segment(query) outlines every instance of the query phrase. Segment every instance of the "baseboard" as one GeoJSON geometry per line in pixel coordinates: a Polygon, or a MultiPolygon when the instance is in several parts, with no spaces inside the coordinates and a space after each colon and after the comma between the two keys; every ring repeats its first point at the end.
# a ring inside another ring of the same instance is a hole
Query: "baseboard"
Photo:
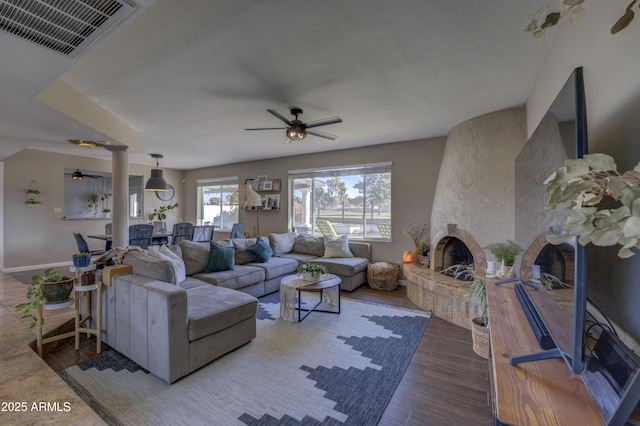
{"type": "Polygon", "coordinates": [[[30,265],[18,267],[6,268],[2,269],[2,272],[7,273],[14,273],[35,270],[53,268],[68,266],[72,265],[72,261],[65,261],[67,262],[62,262],[46,264],[34,265],[30,265]]]}

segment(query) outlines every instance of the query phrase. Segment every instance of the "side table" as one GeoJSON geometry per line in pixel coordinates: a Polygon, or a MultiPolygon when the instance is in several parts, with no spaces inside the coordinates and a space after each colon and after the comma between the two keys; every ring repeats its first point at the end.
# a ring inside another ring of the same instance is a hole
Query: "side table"
{"type": "Polygon", "coordinates": [[[82,278],[83,273],[95,270],[97,265],[92,264],[86,267],[71,267],[70,270],[75,273],[75,287],[74,285],[75,299],[75,349],[79,351],[80,345],[80,333],[86,333],[88,338],[91,334],[96,336],[96,353],[101,354],[101,343],[102,297],[102,280],[96,280],[94,284],[82,285],[82,278]],[[95,317],[92,315],[91,291],[96,291],[97,295],[95,317]],[[86,306],[86,315],[83,319],[81,316],[81,298],[85,300],[86,306]],[[90,328],[89,323],[91,320],[95,320],[95,328],[90,328]]]}
{"type": "Polygon", "coordinates": [[[75,301],[74,299],[69,299],[59,303],[45,303],[38,306],[37,311],[37,352],[40,357],[42,357],[42,348],[43,344],[60,340],[69,337],[75,336],[75,330],[65,333],[43,338],[42,331],[42,326],[43,310],[56,310],[70,307],[74,305],[75,301]]]}

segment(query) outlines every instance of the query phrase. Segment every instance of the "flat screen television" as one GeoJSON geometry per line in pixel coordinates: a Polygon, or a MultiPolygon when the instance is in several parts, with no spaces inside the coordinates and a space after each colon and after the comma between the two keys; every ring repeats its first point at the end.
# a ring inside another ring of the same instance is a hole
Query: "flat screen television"
{"type": "MultiPolygon", "coordinates": [[[[546,245],[540,251],[541,255],[548,246],[560,252],[565,264],[550,271],[549,263],[535,259],[540,272],[560,275],[560,280],[570,283],[572,288],[563,304],[547,296],[542,288],[522,278],[534,275],[521,269],[515,288],[523,310],[538,337],[540,332],[540,326],[550,339],[545,340],[539,337],[542,351],[529,354],[519,354],[511,359],[511,364],[554,358],[563,358],[571,372],[580,375],[607,425],[624,425],[640,398],[640,359],[623,345],[618,339],[605,330],[592,352],[587,353],[585,344],[587,311],[587,248],[574,241],[566,247],[546,245]]],[[[516,241],[524,247],[541,248],[544,234],[560,232],[570,210],[561,208],[549,213],[544,210],[548,195],[542,182],[568,159],[580,158],[587,153],[587,127],[586,104],[582,67],[575,69],[546,114],[521,151],[516,159],[516,241]]]]}
{"type": "MultiPolygon", "coordinates": [[[[552,212],[545,212],[545,206],[548,196],[542,182],[568,159],[581,158],[587,151],[587,120],[582,68],[576,68],[531,136],[516,159],[516,241],[524,247],[529,247],[543,235],[552,232],[559,232],[569,212],[567,208],[552,212]]],[[[532,354],[524,354],[513,359],[512,364],[554,357],[563,357],[572,373],[580,374],[584,367],[584,354],[586,307],[586,248],[573,241],[558,255],[564,264],[561,269],[565,270],[559,280],[573,286],[571,297],[563,304],[571,321],[558,321],[558,311],[561,307],[540,297],[532,286],[526,286],[524,294],[537,319],[550,335],[554,347],[532,354]]],[[[556,274],[543,262],[537,262],[541,273],[556,274]]],[[[524,311],[528,309],[523,302],[524,311]]]]}

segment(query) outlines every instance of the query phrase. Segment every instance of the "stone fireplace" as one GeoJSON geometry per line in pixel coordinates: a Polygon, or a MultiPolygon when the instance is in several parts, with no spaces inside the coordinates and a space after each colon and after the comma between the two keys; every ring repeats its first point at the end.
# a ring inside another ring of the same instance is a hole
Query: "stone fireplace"
{"type": "Polygon", "coordinates": [[[438,241],[432,246],[431,261],[431,268],[435,271],[441,271],[454,264],[473,265],[477,268],[486,268],[486,259],[484,251],[470,234],[466,231],[460,228],[455,224],[448,224],[446,228],[436,232],[433,241],[438,241]]]}
{"type": "Polygon", "coordinates": [[[567,243],[559,245],[553,245],[549,243],[546,238],[549,233],[543,233],[537,237],[535,241],[530,245],[523,255],[520,270],[520,274],[521,278],[531,281],[533,277],[532,269],[533,265],[540,265],[542,272],[550,274],[561,280],[563,282],[570,285],[574,285],[575,257],[575,248],[571,245],[567,243]]]}

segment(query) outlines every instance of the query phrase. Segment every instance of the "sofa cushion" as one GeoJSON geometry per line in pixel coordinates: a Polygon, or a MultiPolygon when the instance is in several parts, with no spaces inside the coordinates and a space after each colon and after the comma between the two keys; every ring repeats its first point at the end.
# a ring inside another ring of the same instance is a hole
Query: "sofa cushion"
{"type": "Polygon", "coordinates": [[[302,254],[294,252],[293,252],[286,254],[279,256],[287,259],[291,259],[295,260],[300,263],[307,263],[314,260],[318,258],[318,256],[307,254],[302,254]]]}
{"type": "Polygon", "coordinates": [[[324,236],[324,249],[325,247],[324,256],[326,258],[331,258],[354,257],[350,250],[349,246],[348,235],[344,235],[339,237],[328,236],[324,236]]]}
{"type": "Polygon", "coordinates": [[[281,234],[271,233],[268,236],[273,252],[273,256],[279,256],[290,253],[293,249],[297,234],[293,232],[281,234]]]}
{"type": "Polygon", "coordinates": [[[265,280],[270,280],[270,279],[290,274],[295,272],[298,266],[298,260],[282,257],[271,257],[267,262],[261,263],[249,263],[245,265],[250,266],[255,266],[264,269],[265,273],[265,280]]]}
{"type": "Polygon", "coordinates": [[[316,237],[310,235],[302,234],[298,234],[294,243],[293,251],[297,253],[304,254],[308,254],[320,257],[324,256],[324,242],[322,238],[316,237]]]}
{"type": "Polygon", "coordinates": [[[196,274],[192,277],[201,280],[210,284],[216,285],[237,290],[258,283],[263,282],[265,278],[265,270],[259,267],[244,265],[235,265],[234,270],[209,273],[202,273],[196,274]]]}
{"type": "Polygon", "coordinates": [[[159,247],[152,246],[148,248],[149,254],[154,257],[161,260],[166,260],[171,262],[174,270],[175,278],[174,282],[179,285],[186,277],[186,271],[184,262],[181,257],[180,257],[164,245],[159,247]]]}
{"type": "Polygon", "coordinates": [[[235,261],[236,265],[241,265],[250,262],[254,262],[256,259],[252,253],[246,252],[248,248],[256,244],[257,240],[256,238],[235,238],[231,240],[231,244],[236,248],[235,261]]]}
{"type": "Polygon", "coordinates": [[[322,258],[316,259],[312,262],[328,267],[330,273],[347,276],[352,276],[362,271],[366,270],[369,262],[368,259],[352,257],[353,258],[322,258]]]}
{"type": "Polygon", "coordinates": [[[122,264],[132,266],[132,270],[133,274],[139,275],[150,278],[169,283],[176,284],[176,276],[173,265],[170,261],[163,259],[159,259],[151,255],[137,251],[129,251],[122,260],[122,264]]]}
{"type": "Polygon", "coordinates": [[[185,263],[186,273],[188,275],[192,275],[198,273],[203,272],[208,262],[210,253],[210,242],[196,242],[188,240],[181,240],[178,244],[182,251],[182,257],[185,263]]]}
{"type": "Polygon", "coordinates": [[[247,248],[246,251],[251,254],[255,257],[255,261],[259,263],[264,263],[268,261],[273,255],[273,251],[270,246],[268,240],[264,237],[258,237],[257,242],[253,245],[247,248]]]}
{"type": "Polygon", "coordinates": [[[225,329],[256,315],[258,300],[248,294],[219,287],[205,286],[207,287],[198,287],[187,290],[188,316],[188,327],[189,341],[193,341],[225,329]]]}
{"type": "Polygon", "coordinates": [[[211,272],[216,272],[234,270],[234,262],[236,249],[233,247],[225,247],[215,242],[210,242],[210,253],[207,265],[206,266],[204,272],[208,273],[211,272]]]}

